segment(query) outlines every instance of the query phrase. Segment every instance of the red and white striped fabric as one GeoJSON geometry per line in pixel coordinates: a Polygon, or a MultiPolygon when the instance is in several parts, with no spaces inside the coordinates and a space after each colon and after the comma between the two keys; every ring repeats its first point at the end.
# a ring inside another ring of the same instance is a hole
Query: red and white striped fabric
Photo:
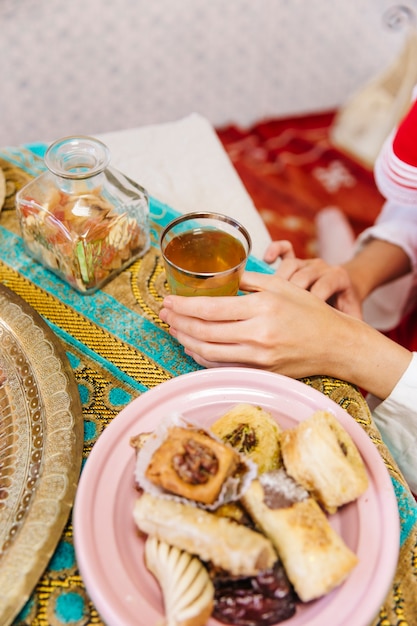
{"type": "Polygon", "coordinates": [[[414,100],[409,111],[397,128],[386,141],[375,164],[375,179],[380,191],[388,200],[396,203],[417,206],[417,89],[414,89],[414,100]]]}

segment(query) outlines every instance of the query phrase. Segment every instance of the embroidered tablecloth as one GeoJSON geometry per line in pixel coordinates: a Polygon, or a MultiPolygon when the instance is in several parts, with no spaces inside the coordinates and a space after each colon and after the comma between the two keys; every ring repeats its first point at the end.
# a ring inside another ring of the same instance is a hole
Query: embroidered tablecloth
{"type": "MultiPolygon", "coordinates": [[[[5,173],[7,182],[5,206],[0,214],[0,282],[19,295],[43,317],[64,347],[78,385],[84,420],[84,461],[101,433],[116,415],[134,398],[170,378],[199,369],[167,331],[166,325],[159,320],[158,312],[166,289],[163,269],[157,245],[159,231],[174,215],[171,208],[151,198],[152,244],[150,251],[101,290],[90,296],[82,296],[30,258],[24,251],[14,211],[14,194],[21,186],[44,170],[42,150],[19,148],[0,151],[0,166],[5,173]]],[[[377,447],[389,471],[397,497],[401,521],[401,545],[399,563],[394,582],[373,626],[411,626],[417,623],[417,508],[414,500],[372,421],[367,405],[358,390],[343,381],[317,376],[302,380],[330,397],[348,411],[367,432],[377,447]]],[[[14,625],[52,626],[102,624],[101,618],[89,598],[77,568],[70,518],[49,564],[25,606],[15,620],[14,625]]],[[[251,257],[248,268],[263,270],[263,264],[251,257]]]]}

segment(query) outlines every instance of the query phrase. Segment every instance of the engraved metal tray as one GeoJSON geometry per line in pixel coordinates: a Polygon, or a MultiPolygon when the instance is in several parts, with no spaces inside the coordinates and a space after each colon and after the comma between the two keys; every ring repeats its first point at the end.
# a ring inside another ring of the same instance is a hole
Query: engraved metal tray
{"type": "Polygon", "coordinates": [[[5,626],[11,623],[26,602],[46,567],[55,549],[68,518],[74,498],[81,466],[83,443],[83,421],[80,398],[74,376],[59,340],[41,317],[22,299],[4,286],[0,284],[0,625],[5,626]]]}

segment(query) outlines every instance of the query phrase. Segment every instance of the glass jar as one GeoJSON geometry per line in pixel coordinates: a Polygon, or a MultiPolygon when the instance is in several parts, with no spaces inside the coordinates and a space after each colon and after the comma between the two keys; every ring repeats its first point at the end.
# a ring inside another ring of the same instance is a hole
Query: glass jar
{"type": "Polygon", "coordinates": [[[47,171],[23,187],[16,195],[16,208],[25,247],[31,256],[65,280],[82,294],[90,294],[101,287],[149,249],[150,243],[149,212],[149,198],[145,189],[109,165],[110,155],[106,145],[93,137],[75,136],[56,140],[48,149],[45,155],[47,171]]]}

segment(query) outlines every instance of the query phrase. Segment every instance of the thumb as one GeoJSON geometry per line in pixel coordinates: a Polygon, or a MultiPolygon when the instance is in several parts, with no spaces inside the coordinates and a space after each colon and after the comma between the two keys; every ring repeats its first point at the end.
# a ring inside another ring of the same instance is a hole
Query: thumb
{"type": "Polygon", "coordinates": [[[264,291],[269,290],[273,290],[274,284],[278,281],[283,280],[279,278],[274,274],[268,274],[257,272],[245,271],[241,279],[240,284],[240,289],[249,292],[264,291]]]}

